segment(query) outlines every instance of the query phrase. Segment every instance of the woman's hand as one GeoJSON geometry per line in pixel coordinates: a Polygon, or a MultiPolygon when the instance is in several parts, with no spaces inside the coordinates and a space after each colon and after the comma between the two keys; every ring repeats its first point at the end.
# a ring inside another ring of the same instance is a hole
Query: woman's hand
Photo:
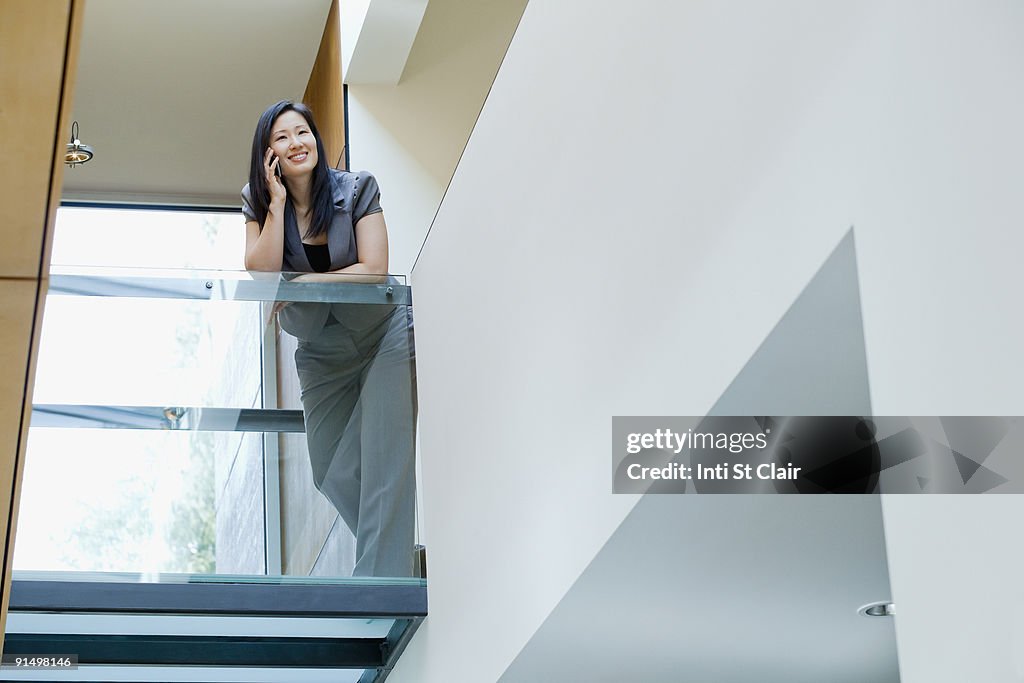
{"type": "Polygon", "coordinates": [[[265,176],[270,196],[270,205],[276,205],[282,208],[287,198],[287,191],[280,177],[277,175],[276,170],[280,163],[280,158],[274,155],[273,150],[268,147],[264,159],[265,176]]]}

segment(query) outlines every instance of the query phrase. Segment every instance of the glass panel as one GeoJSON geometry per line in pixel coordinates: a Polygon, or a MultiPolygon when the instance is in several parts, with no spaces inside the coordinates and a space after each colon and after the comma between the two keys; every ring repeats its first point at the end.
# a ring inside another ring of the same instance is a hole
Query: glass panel
{"type": "Polygon", "coordinates": [[[36,404],[68,404],[251,407],[260,400],[260,303],[252,302],[82,296],[62,296],[51,290],[46,302],[33,398],[36,404]]]}
{"type": "Polygon", "coordinates": [[[44,316],[15,559],[15,570],[117,572],[164,577],[176,572],[207,576],[410,577],[420,574],[415,562],[415,370],[409,289],[400,278],[335,275],[54,267],[44,316]]]}
{"type": "Polygon", "coordinates": [[[237,212],[212,212],[134,208],[60,207],[57,212],[51,257],[51,265],[94,266],[122,266],[156,268],[219,268],[242,269],[245,240],[242,216],[237,212]]]}
{"type": "MultiPolygon", "coordinates": [[[[218,455],[214,433],[128,430],[32,428],[29,432],[19,523],[20,536],[15,550],[15,569],[211,573],[216,571],[218,500],[217,478],[227,465],[218,455]]],[[[262,509],[258,519],[250,519],[250,525],[260,530],[258,544],[252,531],[248,551],[263,563],[262,509]]]]}

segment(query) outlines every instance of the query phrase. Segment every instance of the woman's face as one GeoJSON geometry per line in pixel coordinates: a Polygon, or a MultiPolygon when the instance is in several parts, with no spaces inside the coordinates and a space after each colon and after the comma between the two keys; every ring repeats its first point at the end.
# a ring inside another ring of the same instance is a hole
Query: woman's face
{"type": "Polygon", "coordinates": [[[318,161],[316,140],[305,118],[296,111],[288,110],[277,117],[272,126],[269,144],[274,153],[280,160],[279,164],[283,175],[293,177],[312,173],[318,161]]]}

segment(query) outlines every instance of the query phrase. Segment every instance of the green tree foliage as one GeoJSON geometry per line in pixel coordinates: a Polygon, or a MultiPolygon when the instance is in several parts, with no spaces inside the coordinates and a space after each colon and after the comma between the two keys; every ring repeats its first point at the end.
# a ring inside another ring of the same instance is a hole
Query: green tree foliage
{"type": "Polygon", "coordinates": [[[153,535],[153,522],[150,509],[154,488],[153,481],[134,476],[124,480],[118,487],[123,494],[111,500],[92,502],[87,508],[76,511],[76,518],[82,522],[63,542],[62,561],[69,568],[87,571],[130,571],[147,566],[148,540],[153,535]]]}
{"type": "Polygon", "coordinates": [[[182,495],[179,500],[172,504],[172,519],[166,534],[172,557],[169,571],[207,574],[216,572],[215,549],[215,527],[216,523],[213,436],[211,432],[193,432],[191,438],[190,464],[184,476],[182,495]]]}

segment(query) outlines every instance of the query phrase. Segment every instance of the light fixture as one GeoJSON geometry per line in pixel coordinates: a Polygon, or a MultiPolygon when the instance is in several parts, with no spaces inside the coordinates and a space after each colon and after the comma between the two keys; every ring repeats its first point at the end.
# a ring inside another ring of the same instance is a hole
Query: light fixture
{"type": "Polygon", "coordinates": [[[861,607],[857,610],[858,614],[865,616],[876,617],[891,617],[895,615],[895,606],[893,602],[887,601],[881,601],[867,604],[861,607]]]}
{"type": "Polygon", "coordinates": [[[71,140],[67,145],[64,160],[65,164],[72,167],[85,163],[93,158],[94,152],[90,146],[82,144],[78,137],[78,124],[76,120],[72,127],[71,140]]]}

